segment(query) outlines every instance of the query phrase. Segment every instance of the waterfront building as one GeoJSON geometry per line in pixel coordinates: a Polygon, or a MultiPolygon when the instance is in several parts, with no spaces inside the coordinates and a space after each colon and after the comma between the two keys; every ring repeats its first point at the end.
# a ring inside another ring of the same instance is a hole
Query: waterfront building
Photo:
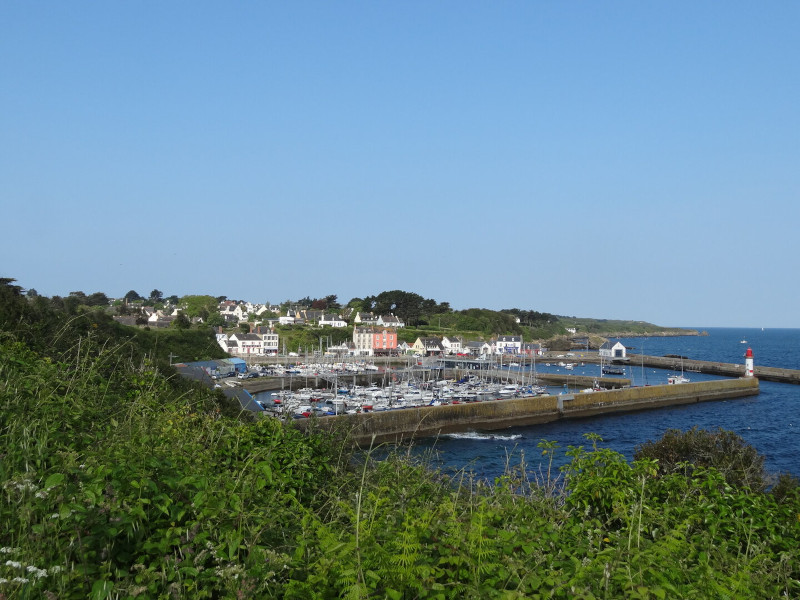
{"type": "Polygon", "coordinates": [[[463,351],[463,341],[461,338],[454,336],[446,336],[441,339],[441,344],[445,353],[448,354],[461,354],[463,351]]]}
{"type": "Polygon", "coordinates": [[[440,356],[444,353],[444,349],[439,338],[433,337],[418,337],[412,347],[415,353],[424,356],[440,356]]]}
{"type": "Polygon", "coordinates": [[[354,353],[358,355],[374,356],[379,355],[390,355],[397,354],[397,345],[398,343],[396,331],[392,329],[372,327],[355,327],[353,335],[354,353]]]}
{"type": "Polygon", "coordinates": [[[622,343],[618,341],[615,343],[607,341],[601,345],[599,349],[599,356],[612,359],[626,358],[626,348],[622,343]]]}
{"type": "Polygon", "coordinates": [[[505,335],[503,336],[499,336],[496,341],[494,347],[494,354],[520,354],[522,351],[522,345],[523,343],[522,336],[505,335]]]}

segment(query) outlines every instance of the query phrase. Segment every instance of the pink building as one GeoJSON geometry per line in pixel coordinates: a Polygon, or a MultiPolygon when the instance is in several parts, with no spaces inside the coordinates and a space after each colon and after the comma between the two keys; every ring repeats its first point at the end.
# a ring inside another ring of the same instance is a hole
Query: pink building
{"type": "Polygon", "coordinates": [[[382,329],[371,327],[354,327],[353,340],[356,354],[373,356],[374,355],[383,355],[396,354],[398,342],[396,331],[392,329],[382,329]]]}

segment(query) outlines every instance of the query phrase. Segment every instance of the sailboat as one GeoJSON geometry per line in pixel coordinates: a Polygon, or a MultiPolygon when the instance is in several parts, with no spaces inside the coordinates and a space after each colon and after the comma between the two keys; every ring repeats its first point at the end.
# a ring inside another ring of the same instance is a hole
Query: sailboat
{"type": "Polygon", "coordinates": [[[690,379],[684,376],[683,363],[683,358],[681,358],[681,375],[674,375],[668,376],[667,383],[670,384],[680,384],[689,383],[690,379]]]}

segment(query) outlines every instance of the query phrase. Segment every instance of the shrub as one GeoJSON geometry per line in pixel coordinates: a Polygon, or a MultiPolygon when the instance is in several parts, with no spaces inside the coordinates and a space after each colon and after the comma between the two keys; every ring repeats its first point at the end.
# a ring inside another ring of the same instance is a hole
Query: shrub
{"type": "Polygon", "coordinates": [[[699,467],[713,467],[721,473],[729,485],[742,488],[748,488],[754,491],[763,491],[767,486],[764,468],[764,457],[735,433],[721,429],[710,431],[695,427],[687,431],[669,429],[659,441],[649,441],[637,447],[634,456],[635,460],[647,459],[657,459],[660,474],[682,473],[688,477],[699,467]]]}

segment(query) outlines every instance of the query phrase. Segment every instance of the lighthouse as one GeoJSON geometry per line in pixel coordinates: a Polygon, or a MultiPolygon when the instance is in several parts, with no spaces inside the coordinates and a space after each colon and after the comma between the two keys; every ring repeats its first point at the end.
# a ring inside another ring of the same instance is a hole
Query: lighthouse
{"type": "Polygon", "coordinates": [[[754,362],[752,349],[748,348],[745,355],[745,377],[754,377],[754,362]]]}

